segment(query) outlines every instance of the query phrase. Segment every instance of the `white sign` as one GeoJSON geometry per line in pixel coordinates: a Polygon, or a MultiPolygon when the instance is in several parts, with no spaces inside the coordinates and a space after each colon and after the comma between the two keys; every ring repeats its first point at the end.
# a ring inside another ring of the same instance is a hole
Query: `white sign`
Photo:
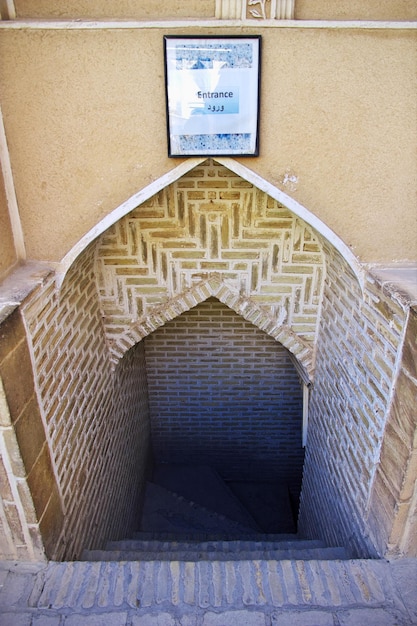
{"type": "Polygon", "coordinates": [[[260,61],[260,37],[185,37],[165,36],[166,83],[168,127],[168,151],[170,156],[205,155],[228,155],[235,154],[253,156],[258,154],[259,65],[260,61]]]}

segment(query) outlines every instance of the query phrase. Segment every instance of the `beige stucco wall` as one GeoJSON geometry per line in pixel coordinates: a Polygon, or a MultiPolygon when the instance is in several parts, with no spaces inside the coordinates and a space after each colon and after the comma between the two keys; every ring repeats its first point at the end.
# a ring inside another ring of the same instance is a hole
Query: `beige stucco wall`
{"type": "Polygon", "coordinates": [[[15,264],[17,260],[14,247],[11,227],[8,210],[3,178],[1,170],[0,171],[0,252],[0,281],[15,264]]]}
{"type": "Polygon", "coordinates": [[[108,0],[93,1],[89,0],[67,0],[63,2],[51,0],[15,0],[15,6],[17,17],[24,18],[87,18],[98,19],[111,18],[134,19],[163,19],[171,17],[181,18],[196,17],[213,17],[215,12],[215,0],[148,0],[144,1],[132,0],[119,0],[115,2],[108,0]]]}
{"type": "MultiPolygon", "coordinates": [[[[241,160],[244,164],[298,200],[331,227],[364,262],[378,262],[417,258],[417,232],[415,204],[417,127],[416,122],[416,48],[414,31],[383,31],[263,28],[239,28],[239,34],[263,34],[260,157],[241,160]]],[[[176,167],[182,161],[167,158],[162,39],[165,29],[139,29],[125,30],[0,30],[0,96],[18,200],[29,258],[59,260],[90,228],[131,195],[176,167]]],[[[236,29],[192,28],[192,34],[236,34],[236,29]]],[[[169,29],[170,34],[189,32],[169,29]]]]}
{"type": "Polygon", "coordinates": [[[312,20],[318,19],[328,20],[332,19],[339,20],[415,20],[417,17],[417,3],[413,0],[333,0],[330,2],[327,0],[295,0],[295,19],[312,20]]]}
{"type": "MultiPolygon", "coordinates": [[[[90,0],[68,0],[64,3],[53,0],[14,0],[17,17],[22,18],[84,18],[97,19],[110,18],[133,19],[163,19],[167,17],[174,17],[178,18],[187,17],[213,17],[215,12],[215,0],[148,0],[142,3],[135,0],[120,0],[116,3],[109,0],[94,1],[90,0]]],[[[411,20],[417,18],[417,3],[413,0],[333,0],[329,2],[325,0],[295,0],[295,18],[303,20],[319,19],[336,20],[360,19],[365,20],[411,20]]]]}

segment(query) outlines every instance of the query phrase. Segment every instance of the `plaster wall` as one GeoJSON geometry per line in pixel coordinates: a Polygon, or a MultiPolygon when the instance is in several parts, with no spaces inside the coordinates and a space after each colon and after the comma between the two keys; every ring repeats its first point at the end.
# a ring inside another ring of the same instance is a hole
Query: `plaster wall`
{"type": "Polygon", "coordinates": [[[412,0],[365,0],[352,0],[348,1],[344,0],[334,0],[330,3],[325,0],[295,0],[295,18],[305,20],[414,20],[417,18],[417,4],[412,0]]]}
{"type": "MultiPolygon", "coordinates": [[[[122,0],[116,3],[108,1],[70,0],[63,5],[52,0],[14,0],[17,18],[68,18],[101,19],[106,18],[121,19],[163,19],[168,17],[183,18],[201,18],[214,17],[216,0],[170,0],[163,2],[159,0],[147,0],[147,2],[138,2],[134,0],[122,0]]],[[[417,19],[417,8],[414,0],[350,0],[334,0],[330,3],[324,0],[295,0],[295,18],[301,20],[313,20],[317,19],[336,20],[340,19],[365,20],[404,20],[417,19]]]]}
{"type": "Polygon", "coordinates": [[[109,19],[113,18],[128,19],[144,19],[189,18],[205,18],[214,17],[216,0],[170,0],[166,1],[156,0],[146,0],[146,2],[139,2],[135,0],[121,0],[115,3],[110,0],[93,1],[89,0],[70,0],[63,3],[52,0],[15,0],[16,18],[56,18],[109,19]]]}
{"type": "MultiPolygon", "coordinates": [[[[244,159],[245,165],[302,203],[338,234],[364,262],[412,261],[417,255],[417,230],[415,209],[417,124],[415,34],[411,31],[375,31],[266,28],[262,29],[263,49],[260,125],[260,157],[244,159]]],[[[1,30],[0,35],[0,90],[2,107],[28,258],[58,261],[90,228],[130,196],[173,169],[180,161],[167,158],[162,39],[165,29],[143,27],[135,29],[75,30],[1,30]]],[[[169,34],[234,34],[235,28],[200,28],[190,22],[190,29],[169,29],[169,34]]],[[[240,34],[260,34],[259,26],[240,28],[240,34]]]]}
{"type": "Polygon", "coordinates": [[[8,210],[7,201],[5,192],[3,175],[0,169],[0,248],[1,252],[0,257],[0,280],[14,267],[17,261],[17,258],[13,243],[13,237],[8,210]]]}

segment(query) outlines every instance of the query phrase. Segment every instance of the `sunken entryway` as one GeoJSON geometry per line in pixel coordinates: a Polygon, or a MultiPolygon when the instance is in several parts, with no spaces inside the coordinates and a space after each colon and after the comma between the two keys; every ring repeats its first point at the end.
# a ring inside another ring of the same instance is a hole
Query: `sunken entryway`
{"type": "Polygon", "coordinates": [[[30,558],[44,549],[49,559],[78,558],[84,549],[102,547],[110,539],[129,537],[138,525],[145,486],[153,467],[185,465],[209,467],[230,487],[257,501],[260,484],[274,482],[297,496],[303,471],[297,531],[300,538],[321,539],[329,546],[347,546],[353,556],[415,552],[414,472],[415,426],[415,313],[404,296],[358,265],[344,245],[323,228],[320,235],[298,216],[310,215],[292,202],[296,215],[275,199],[281,194],[272,188],[274,198],[215,162],[208,161],[126,213],[85,249],[74,248],[62,274],[49,273],[22,305],[2,325],[1,378],[4,391],[1,410],[10,483],[1,493],[11,511],[20,511],[23,536],[11,517],[9,540],[2,554],[8,558],[30,558]],[[305,454],[301,447],[301,384],[288,364],[292,358],[303,381],[305,454]],[[300,407],[291,416],[282,411],[297,399],[300,407]],[[307,415],[307,386],[312,384],[307,415]],[[10,505],[11,495],[21,498],[10,505]]]}
{"type": "Polygon", "coordinates": [[[263,532],[293,532],[301,483],[304,452],[302,446],[302,386],[287,349],[213,297],[204,302],[161,327],[144,339],[152,442],[154,463],[158,467],[155,482],[212,510],[230,494],[244,505],[263,532]],[[194,471],[173,472],[177,466],[194,466],[194,471]],[[160,470],[168,464],[170,471],[160,470]]]}

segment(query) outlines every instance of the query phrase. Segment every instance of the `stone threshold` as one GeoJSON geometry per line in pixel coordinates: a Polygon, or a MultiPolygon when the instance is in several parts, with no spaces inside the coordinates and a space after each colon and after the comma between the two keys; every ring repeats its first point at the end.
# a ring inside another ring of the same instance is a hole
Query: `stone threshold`
{"type": "Polygon", "coordinates": [[[405,626],[417,623],[417,559],[399,559],[391,562],[379,560],[323,561],[288,561],[186,562],[50,562],[46,564],[7,562],[0,563],[0,624],[47,624],[51,626],[83,624],[117,626],[151,625],[160,626],[225,626],[243,624],[247,626],[275,626],[279,625],[352,626],[360,624],[384,626],[405,626]]]}

